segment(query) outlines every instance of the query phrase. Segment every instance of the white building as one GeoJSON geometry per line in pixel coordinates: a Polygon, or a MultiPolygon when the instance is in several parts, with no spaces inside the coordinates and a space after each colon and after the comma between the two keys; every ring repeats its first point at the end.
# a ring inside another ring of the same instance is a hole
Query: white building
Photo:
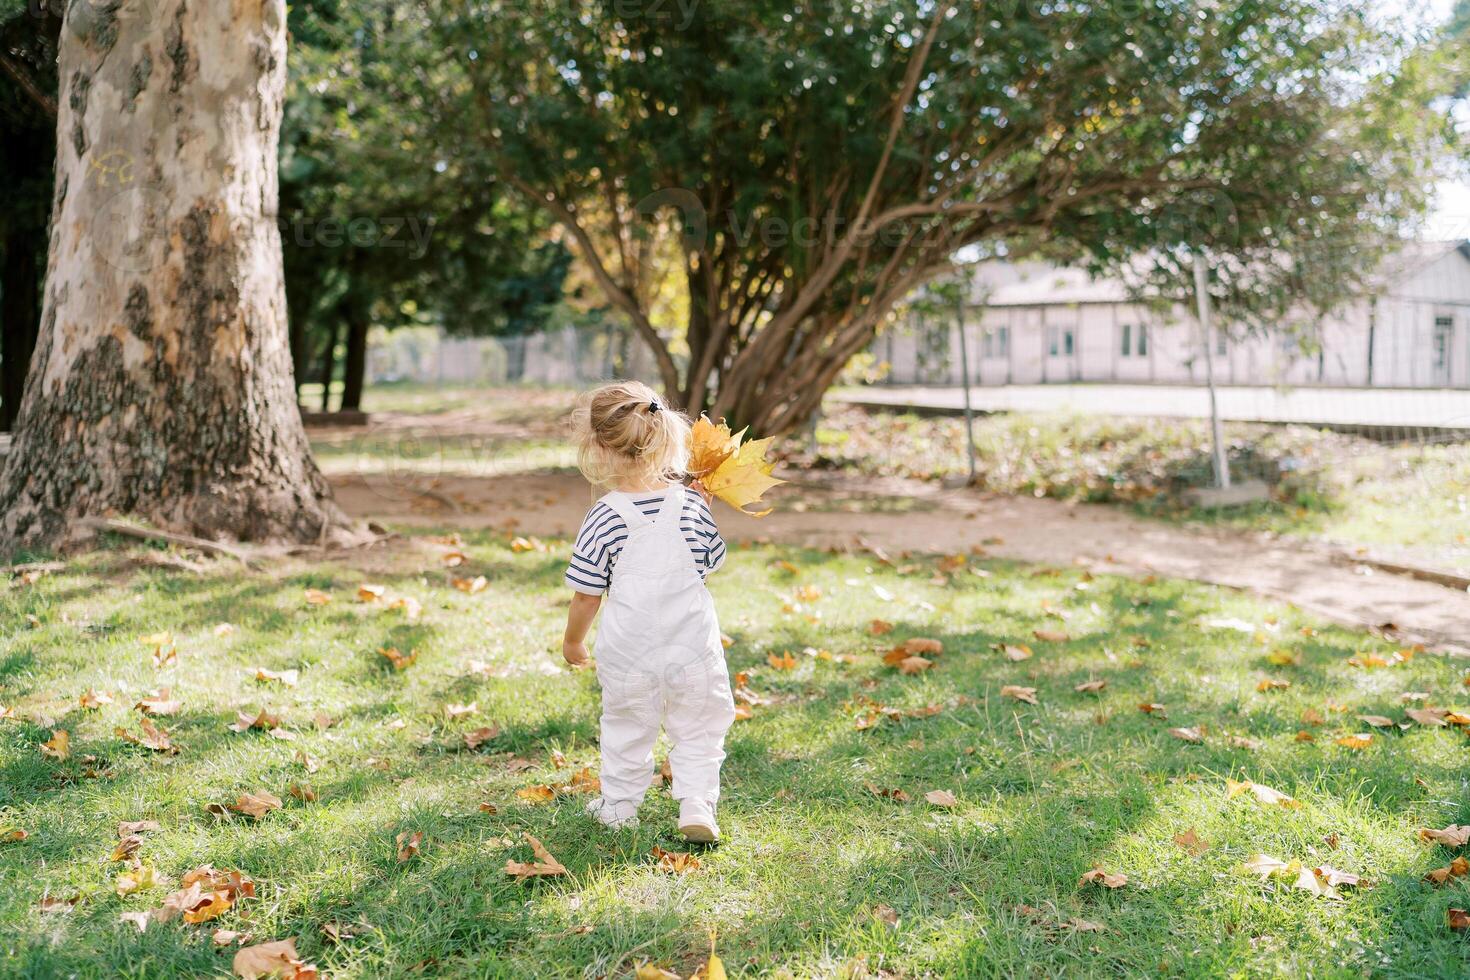
{"type": "MultiPolygon", "coordinates": [[[[985,385],[1083,382],[1158,383],[1203,383],[1205,370],[1201,334],[1192,310],[1181,306],[1159,309],[1132,300],[1122,280],[1093,279],[1082,270],[1032,263],[994,263],[978,266],[973,291],[979,302],[964,311],[972,381],[985,385]]],[[[1395,255],[1378,274],[1375,293],[1320,319],[1298,318],[1277,335],[1218,341],[1214,371],[1218,384],[1470,389],[1470,242],[1415,243],[1395,255]]],[[[962,379],[955,316],[934,316],[887,333],[876,341],[872,352],[890,365],[889,380],[897,383],[958,384],[962,379]]]]}

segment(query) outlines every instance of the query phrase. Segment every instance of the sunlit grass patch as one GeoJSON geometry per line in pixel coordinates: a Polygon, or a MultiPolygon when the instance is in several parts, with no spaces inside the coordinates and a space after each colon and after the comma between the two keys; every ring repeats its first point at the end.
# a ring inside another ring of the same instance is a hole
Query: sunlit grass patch
{"type": "Polygon", "coordinates": [[[125,552],[101,552],[0,594],[0,704],[16,716],[0,723],[0,826],[25,830],[25,839],[0,846],[0,975],[218,975],[230,957],[210,940],[216,927],[286,939],[334,976],[625,974],[650,959],[687,974],[706,956],[711,927],[730,972],[829,975],[854,968],[946,976],[1086,973],[1458,975],[1467,967],[1463,940],[1445,927],[1445,909],[1470,900],[1462,879],[1437,889],[1419,879],[1454,853],[1416,840],[1417,828],[1470,821],[1462,768],[1467,738],[1455,727],[1372,728],[1360,715],[1405,720],[1409,705],[1469,705],[1461,663],[1425,652],[1399,660],[1391,640],[1329,626],[1278,605],[1207,586],[975,560],[962,563],[768,547],[741,549],[712,581],[734,671],[745,673],[751,717],[731,730],[721,817],[726,839],[683,876],[658,869],[651,849],[690,850],[674,833],[675,801],[655,787],[636,830],[610,834],[585,816],[571,776],[596,762],[596,679],[558,664],[566,594],[558,579],[565,542],[518,554],[502,534],[463,534],[464,564],[446,567],[429,535],[411,537],[389,552],[322,563],[283,562],[254,574],[220,563],[202,574],[134,564],[125,552]],[[259,891],[209,924],[160,923],[142,933],[118,916],[155,907],[187,870],[206,863],[248,872],[259,891]],[[1333,901],[1240,871],[1254,852],[1359,873],[1373,882],[1333,901]],[[171,880],[162,888],[118,898],[117,823],[156,819],[137,855],[171,880]],[[182,707],[158,720],[180,751],[166,756],[118,737],[139,727],[134,703],[163,686],[182,707]],[[539,838],[570,873],[536,882],[512,880],[504,864],[531,857],[523,832],[539,838]],[[940,640],[931,668],[906,676],[882,656],[911,638],[940,640]],[[1295,798],[1296,809],[1226,795],[1227,779],[1251,779],[1295,798]],[[284,803],[257,821],[229,809],[242,795],[265,789],[284,803]],[[70,758],[45,758],[37,747],[60,728],[71,734],[70,758]],[[1093,867],[1128,877],[1120,889],[1077,884],[1093,867]],[[156,668],[152,635],[169,632],[178,660],[156,668]],[[262,711],[279,717],[278,731],[227,727],[262,711]],[[422,831],[421,853],[400,863],[396,837],[422,831]],[[256,680],[257,668],[298,671],[296,685],[256,680]],[[473,596],[453,586],[453,578],[481,575],[490,585],[473,596]],[[71,912],[41,912],[43,897],[80,898],[71,912]],[[1036,706],[1000,694],[1007,684],[1036,688],[1036,706]],[[1191,828],[1205,847],[1191,855],[1173,840],[1191,828]],[[1358,653],[1375,653],[1391,667],[1351,667],[1358,653]],[[386,645],[414,658],[400,670],[379,652],[386,645]],[[1031,657],[1012,661],[996,644],[1028,645],[1031,657]],[[541,785],[557,789],[549,803],[517,795],[541,785]],[[77,701],[88,689],[113,701],[87,710],[77,701]],[[1353,732],[1374,736],[1363,750],[1336,743],[1353,732]],[[390,601],[405,595],[421,605],[416,619],[390,601]],[[381,585],[383,598],[359,600],[361,585],[381,585]],[[473,749],[464,737],[484,727],[494,731],[473,749]],[[291,797],[290,786],[310,786],[315,802],[291,797]],[[954,795],[954,805],[927,802],[935,789],[954,795]],[[1169,729],[1199,729],[1196,744],[1169,729]],[[336,944],[323,927],[354,934],[336,944]]]}

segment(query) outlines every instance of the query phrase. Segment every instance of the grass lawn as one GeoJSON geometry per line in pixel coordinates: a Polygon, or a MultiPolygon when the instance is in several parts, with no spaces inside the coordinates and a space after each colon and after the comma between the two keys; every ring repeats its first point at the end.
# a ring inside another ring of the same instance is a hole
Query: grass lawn
{"type": "Polygon", "coordinates": [[[731,974],[789,976],[1315,975],[1458,976],[1470,968],[1465,937],[1446,928],[1446,909],[1470,907],[1466,878],[1436,888],[1420,879],[1455,853],[1416,840],[1417,829],[1470,821],[1465,735],[1455,727],[1372,730],[1358,715],[1405,718],[1405,691],[1448,706],[1467,702],[1462,664],[1425,653],[1377,670],[1347,665],[1357,652],[1393,653],[1383,640],[1314,623],[1287,609],[1210,587],[973,561],[960,569],[927,559],[886,567],[870,555],[746,548],[713,580],[731,660],[759,702],[729,736],[721,846],[696,850],[700,867],[681,875],[658,869],[652,849],[689,850],[673,833],[675,802],[655,788],[637,830],[606,832],[581,812],[586,795],[568,791],[545,803],[522,798],[596,763],[596,679],[559,667],[564,542],[516,554],[504,535],[465,535],[463,566],[445,568],[442,545],[418,535],[386,553],[315,565],[285,563],[253,574],[220,564],[202,574],[138,564],[124,551],[105,551],[0,594],[0,764],[0,826],[29,835],[0,847],[0,975],[33,978],[227,975],[235,946],[216,946],[215,929],[249,934],[252,942],[294,937],[301,954],[332,976],[625,976],[650,961],[686,976],[704,960],[712,928],[731,974]],[[142,933],[119,915],[154,908],[201,864],[248,873],[257,890],[208,923],[154,922],[142,933]],[[1240,870],[1255,852],[1360,874],[1372,881],[1332,899],[1240,870]],[[134,857],[168,879],[162,886],[119,898],[118,822],[157,820],[134,857]],[[159,720],[179,752],[169,756],[122,739],[141,730],[136,701],[167,686],[180,711],[159,720]],[[538,837],[569,873],[528,883],[507,876],[505,862],[532,858],[522,832],[538,837]],[[881,660],[888,648],[915,636],[944,642],[930,669],[906,676],[881,660]],[[1296,798],[1296,809],[1226,795],[1226,779],[1252,779],[1296,798]],[[264,789],[285,802],[259,819],[208,811],[264,789]],[[355,597],[364,582],[422,603],[419,618],[355,597]],[[266,707],[292,739],[227,726],[266,707]],[[178,657],[160,668],[144,635],[170,631],[178,657]],[[59,728],[70,732],[69,758],[46,758],[38,748],[59,728]],[[1078,882],[1094,866],[1128,878],[1118,889],[1078,882]],[[422,831],[420,854],[398,861],[396,838],[422,831]],[[1029,643],[1035,656],[1013,663],[990,644],[1029,643]],[[299,672],[295,686],[256,679],[256,669],[299,672]],[[1035,706],[1001,695],[1005,684],[1037,688],[1035,706]],[[376,651],[386,646],[417,657],[401,671],[376,651]],[[1194,855],[1172,840],[1190,828],[1207,847],[1194,855]],[[488,578],[478,595],[452,588],[452,577],[488,578]],[[500,731],[471,751],[464,733],[489,725],[500,731]],[[87,710],[78,701],[87,690],[110,693],[113,702],[87,710]],[[1202,745],[1169,735],[1170,726],[1201,728],[1202,745]],[[1357,732],[1375,732],[1364,750],[1335,743],[1357,732]],[[886,637],[869,634],[874,616],[894,624],[886,637]],[[934,789],[954,794],[952,807],[926,801],[934,789]],[[315,802],[292,798],[291,785],[310,785],[315,802]],[[767,658],[788,650],[795,666],[778,669],[767,658]],[[307,589],[328,591],[331,603],[308,604],[307,589]],[[1065,630],[1069,638],[1034,639],[1035,630],[1065,630]],[[476,705],[475,713],[449,718],[449,705],[476,705]],[[1291,685],[1259,692],[1266,677],[1291,685]]]}

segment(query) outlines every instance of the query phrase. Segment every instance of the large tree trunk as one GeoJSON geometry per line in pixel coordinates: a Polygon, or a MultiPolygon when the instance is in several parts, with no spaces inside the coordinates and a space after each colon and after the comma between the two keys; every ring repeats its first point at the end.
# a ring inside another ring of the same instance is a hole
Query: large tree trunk
{"type": "Polygon", "coordinates": [[[12,450],[0,479],[0,549],[41,548],[73,542],[77,518],[118,511],[194,535],[260,541],[346,538],[349,526],[312,459],[292,393],[279,235],[274,220],[277,198],[277,147],[286,74],[284,0],[124,0],[119,4],[70,3],[60,46],[61,90],[52,239],[41,329],[12,450]]]}
{"type": "Polygon", "coordinates": [[[19,234],[11,236],[4,249],[3,268],[0,272],[0,432],[13,429],[24,388],[26,376],[36,341],[40,312],[36,242],[19,234]]]}

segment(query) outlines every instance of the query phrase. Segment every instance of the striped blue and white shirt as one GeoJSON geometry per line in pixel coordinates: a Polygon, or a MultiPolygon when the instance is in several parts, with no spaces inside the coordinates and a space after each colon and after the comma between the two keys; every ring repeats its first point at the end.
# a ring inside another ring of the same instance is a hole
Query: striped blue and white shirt
{"type": "MultiPolygon", "coordinates": [[[[613,569],[628,534],[626,522],[614,509],[602,501],[597,501],[588,512],[578,533],[564,578],[567,585],[576,591],[593,595],[602,595],[610,585],[613,569]]],[[[696,493],[687,492],[684,499],[679,525],[693,556],[696,569],[702,578],[720,568],[726,556],[726,549],[708,504],[696,493]]],[[[633,505],[650,518],[655,516],[662,505],[665,493],[650,493],[631,497],[633,505]]]]}

